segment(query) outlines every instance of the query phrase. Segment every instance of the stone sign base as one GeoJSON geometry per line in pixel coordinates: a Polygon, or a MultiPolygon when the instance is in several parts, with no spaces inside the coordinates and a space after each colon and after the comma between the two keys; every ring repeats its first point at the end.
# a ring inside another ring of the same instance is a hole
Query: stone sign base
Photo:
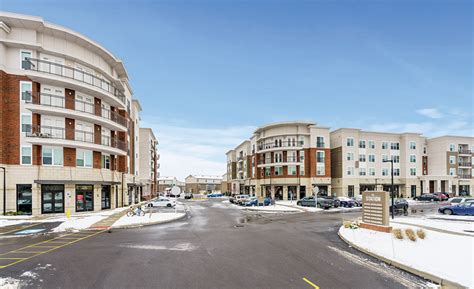
{"type": "Polygon", "coordinates": [[[367,229],[381,232],[390,233],[392,229],[392,227],[390,226],[386,226],[371,224],[361,222],[359,226],[360,228],[364,228],[367,229]]]}

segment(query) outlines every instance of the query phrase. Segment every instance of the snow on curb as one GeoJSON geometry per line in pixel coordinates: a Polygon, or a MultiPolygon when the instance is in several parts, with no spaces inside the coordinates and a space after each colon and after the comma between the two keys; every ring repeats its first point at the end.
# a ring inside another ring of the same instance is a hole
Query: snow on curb
{"type": "Polygon", "coordinates": [[[171,222],[182,219],[182,218],[186,217],[186,213],[154,213],[152,214],[145,214],[145,216],[135,216],[129,217],[126,215],[123,216],[112,225],[112,228],[132,228],[151,225],[161,224],[171,222]]]}
{"type": "MultiPolygon", "coordinates": [[[[338,233],[339,237],[345,242],[356,249],[383,261],[384,262],[447,287],[462,288],[468,287],[474,289],[474,281],[472,273],[474,269],[474,265],[470,258],[455,258],[455,256],[463,256],[467,253],[466,248],[472,247],[472,238],[458,236],[432,231],[428,232],[424,240],[411,241],[406,238],[403,240],[399,240],[393,237],[393,234],[378,232],[361,228],[357,229],[349,229],[341,226],[338,233]],[[450,254],[444,257],[444,262],[440,262],[440,255],[434,253],[445,247],[448,244],[456,244],[456,246],[450,247],[450,254]]],[[[397,225],[397,228],[403,229],[410,228],[410,226],[401,226],[397,225]]]]}

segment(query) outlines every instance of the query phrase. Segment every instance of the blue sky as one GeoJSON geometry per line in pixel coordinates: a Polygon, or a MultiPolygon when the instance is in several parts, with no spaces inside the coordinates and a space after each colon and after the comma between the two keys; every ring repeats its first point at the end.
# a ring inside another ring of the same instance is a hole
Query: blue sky
{"type": "Polygon", "coordinates": [[[189,174],[221,174],[225,172],[225,152],[250,135],[255,127],[269,122],[287,120],[311,120],[331,128],[348,127],[397,132],[421,132],[428,136],[447,134],[473,135],[473,7],[472,1],[177,1],[46,1],[0,0],[0,10],[42,16],[45,20],[71,28],[100,43],[125,62],[135,95],[143,105],[142,125],[152,127],[160,141],[162,175],[175,175],[181,178],[189,174]]]}

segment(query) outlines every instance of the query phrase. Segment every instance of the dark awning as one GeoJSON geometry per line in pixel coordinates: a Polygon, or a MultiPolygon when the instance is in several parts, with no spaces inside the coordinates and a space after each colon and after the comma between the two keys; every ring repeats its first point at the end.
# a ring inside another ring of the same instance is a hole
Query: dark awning
{"type": "Polygon", "coordinates": [[[106,181],[100,181],[82,180],[34,180],[34,183],[41,184],[79,184],[84,185],[88,184],[107,185],[118,185],[122,183],[120,182],[106,181]]]}

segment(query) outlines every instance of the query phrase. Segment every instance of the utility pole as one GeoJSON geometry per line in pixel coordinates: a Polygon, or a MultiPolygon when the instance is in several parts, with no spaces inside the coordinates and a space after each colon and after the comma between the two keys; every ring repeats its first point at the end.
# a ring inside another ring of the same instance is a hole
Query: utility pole
{"type": "Polygon", "coordinates": [[[3,171],[3,215],[6,215],[6,168],[4,167],[0,167],[3,171]]]}

